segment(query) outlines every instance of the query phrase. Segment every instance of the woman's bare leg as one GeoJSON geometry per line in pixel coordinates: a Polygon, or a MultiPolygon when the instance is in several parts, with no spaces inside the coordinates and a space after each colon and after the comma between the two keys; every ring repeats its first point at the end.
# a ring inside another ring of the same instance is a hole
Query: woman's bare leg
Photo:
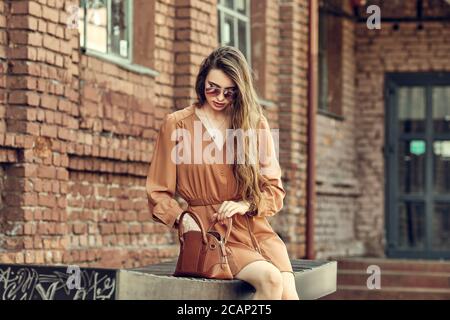
{"type": "Polygon", "coordinates": [[[256,292],[253,297],[253,300],[281,300],[283,289],[283,279],[279,270],[279,269],[269,262],[265,261],[255,261],[244,267],[235,277],[236,278],[250,283],[256,290],[256,292]]]}
{"type": "Polygon", "coordinates": [[[293,273],[288,272],[281,272],[281,273],[283,284],[282,300],[299,300],[299,297],[296,288],[295,278],[293,273]]]}

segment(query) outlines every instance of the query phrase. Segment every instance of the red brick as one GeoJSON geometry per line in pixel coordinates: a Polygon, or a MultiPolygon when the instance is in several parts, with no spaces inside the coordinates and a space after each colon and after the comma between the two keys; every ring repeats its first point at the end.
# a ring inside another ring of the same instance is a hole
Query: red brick
{"type": "Polygon", "coordinates": [[[114,226],[113,224],[105,223],[100,223],[99,227],[100,231],[100,234],[104,235],[113,234],[114,232],[114,226]]]}
{"type": "Polygon", "coordinates": [[[60,51],[60,40],[54,37],[48,35],[44,35],[43,40],[43,47],[49,49],[53,51],[58,52],[60,51]]]}
{"type": "Polygon", "coordinates": [[[48,20],[52,22],[58,23],[59,21],[59,12],[58,10],[47,7],[44,6],[42,10],[42,16],[46,18],[48,20]]]}
{"type": "Polygon", "coordinates": [[[34,251],[29,250],[24,252],[25,263],[28,264],[32,264],[36,262],[35,259],[35,255],[34,251]]]}
{"type": "Polygon", "coordinates": [[[14,30],[10,32],[10,39],[11,43],[24,45],[28,44],[29,38],[29,34],[27,31],[23,30],[14,30]]]}
{"type": "Polygon", "coordinates": [[[55,167],[47,166],[39,166],[37,169],[37,177],[43,178],[52,179],[56,178],[56,174],[57,170],[55,167]]]}
{"type": "Polygon", "coordinates": [[[33,235],[36,231],[36,226],[31,222],[29,222],[24,224],[24,230],[23,230],[25,235],[33,235]]]}
{"type": "Polygon", "coordinates": [[[40,190],[47,193],[51,193],[53,181],[51,180],[46,179],[42,179],[42,190],[40,190]]]}
{"type": "Polygon", "coordinates": [[[5,216],[8,221],[23,221],[25,217],[24,210],[21,208],[17,206],[11,206],[14,205],[19,205],[23,202],[22,199],[21,195],[12,194],[8,194],[7,199],[9,200],[4,203],[9,206],[7,206],[2,209],[2,215],[5,216]]]}
{"type": "Polygon", "coordinates": [[[58,208],[66,208],[67,206],[67,200],[65,196],[59,196],[57,200],[57,204],[58,208]]]}
{"type": "Polygon", "coordinates": [[[49,195],[39,194],[38,199],[38,204],[39,206],[43,206],[53,208],[56,206],[56,200],[54,195],[49,195]]]}
{"type": "Polygon", "coordinates": [[[57,136],[57,131],[58,127],[54,125],[48,125],[45,124],[41,125],[40,135],[45,137],[56,138],[57,136]]]}
{"type": "Polygon", "coordinates": [[[73,230],[74,234],[81,234],[86,233],[87,229],[86,224],[76,223],[73,226],[73,230]]]}
{"type": "Polygon", "coordinates": [[[60,180],[68,180],[69,178],[68,171],[66,169],[62,168],[58,168],[56,169],[57,175],[57,179],[60,180]]]}
{"type": "Polygon", "coordinates": [[[41,97],[41,106],[42,106],[49,109],[56,110],[57,109],[58,99],[54,96],[44,95],[42,96],[41,97]]]}
{"type": "Polygon", "coordinates": [[[28,206],[34,206],[38,205],[38,199],[37,194],[33,193],[24,193],[23,196],[23,205],[28,206]]]}

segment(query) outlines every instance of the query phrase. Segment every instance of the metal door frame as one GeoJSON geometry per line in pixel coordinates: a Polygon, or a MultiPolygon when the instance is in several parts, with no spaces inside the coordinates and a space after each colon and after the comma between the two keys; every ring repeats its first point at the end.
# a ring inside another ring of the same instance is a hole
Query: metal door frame
{"type": "Polygon", "coordinates": [[[441,139],[450,139],[450,134],[445,134],[433,135],[432,128],[432,97],[431,93],[432,86],[437,86],[441,85],[450,86],[450,72],[437,72],[417,73],[410,72],[406,73],[385,73],[385,144],[383,148],[385,164],[385,224],[387,245],[385,249],[387,257],[398,258],[429,259],[450,259],[450,247],[448,251],[431,251],[432,239],[432,223],[434,204],[435,200],[450,201],[450,195],[446,195],[438,197],[431,192],[433,185],[433,152],[432,145],[433,141],[441,139]],[[398,197],[397,180],[389,177],[397,177],[398,167],[397,159],[398,153],[398,121],[396,121],[396,111],[398,107],[398,97],[396,94],[398,86],[422,86],[425,88],[426,100],[426,127],[425,131],[426,149],[425,172],[425,197],[407,196],[403,197],[404,200],[424,200],[426,228],[425,229],[425,250],[422,249],[418,250],[410,249],[406,250],[398,249],[398,212],[396,212],[397,201],[398,197]]]}

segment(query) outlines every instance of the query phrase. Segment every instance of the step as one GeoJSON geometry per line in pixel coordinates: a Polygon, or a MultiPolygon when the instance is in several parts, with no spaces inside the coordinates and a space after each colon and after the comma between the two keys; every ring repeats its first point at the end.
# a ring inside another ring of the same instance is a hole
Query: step
{"type": "Polygon", "coordinates": [[[414,271],[450,273],[450,261],[432,260],[419,260],[397,259],[373,258],[341,258],[337,259],[338,263],[338,270],[355,270],[366,271],[368,266],[372,265],[376,265],[380,267],[382,271],[414,271]]]}
{"type": "MultiPolygon", "coordinates": [[[[403,271],[383,271],[382,268],[380,282],[382,288],[395,287],[405,287],[410,288],[414,287],[427,288],[435,288],[450,289],[450,273],[403,271]]],[[[365,286],[370,275],[365,272],[356,270],[338,270],[338,275],[337,280],[338,284],[338,288],[343,285],[360,286],[365,286]]]]}
{"type": "Polygon", "coordinates": [[[357,286],[339,286],[337,291],[330,295],[321,298],[321,300],[450,300],[450,289],[441,289],[433,288],[435,289],[423,288],[403,288],[395,287],[370,290],[365,287],[357,286]]]}

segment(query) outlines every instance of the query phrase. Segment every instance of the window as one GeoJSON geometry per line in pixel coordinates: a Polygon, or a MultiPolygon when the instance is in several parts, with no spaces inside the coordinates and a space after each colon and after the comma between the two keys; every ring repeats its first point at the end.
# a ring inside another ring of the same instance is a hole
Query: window
{"type": "Polygon", "coordinates": [[[80,37],[80,46],[85,54],[99,58],[118,65],[123,68],[136,73],[153,76],[157,76],[158,72],[154,70],[155,56],[154,58],[155,46],[155,0],[80,0],[81,7],[78,13],[78,26],[80,37]]]}
{"type": "Polygon", "coordinates": [[[248,63],[250,64],[250,17],[249,19],[250,13],[249,4],[250,0],[219,0],[218,5],[218,37],[220,45],[229,45],[238,48],[243,53],[246,58],[248,63]]]}
{"type": "Polygon", "coordinates": [[[318,56],[319,78],[318,82],[319,88],[319,95],[318,99],[319,105],[319,111],[334,116],[342,116],[342,92],[343,88],[342,51],[342,22],[341,17],[331,14],[324,10],[320,10],[319,17],[319,49],[318,56]]]}
{"type": "Polygon", "coordinates": [[[94,52],[109,56],[125,61],[131,61],[132,53],[132,0],[82,0],[79,20],[80,46],[86,50],[94,51],[94,52]]]}
{"type": "Polygon", "coordinates": [[[328,75],[326,54],[327,50],[326,51],[327,45],[326,19],[326,15],[324,12],[320,12],[319,17],[319,50],[318,54],[319,70],[319,110],[327,110],[327,104],[328,80],[327,82],[328,75]]]}

